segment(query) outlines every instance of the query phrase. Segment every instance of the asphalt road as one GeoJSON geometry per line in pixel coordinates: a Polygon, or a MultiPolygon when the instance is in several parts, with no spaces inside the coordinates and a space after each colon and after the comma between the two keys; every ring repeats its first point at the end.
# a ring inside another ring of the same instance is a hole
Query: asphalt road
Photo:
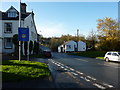
{"type": "Polygon", "coordinates": [[[120,82],[119,78],[120,68],[120,63],[114,62],[106,62],[103,60],[99,60],[92,58],[88,58],[77,56],[69,55],[62,53],[52,53],[53,57],[52,59],[48,59],[50,68],[53,74],[54,81],[56,85],[56,87],[65,88],[98,88],[102,89],[111,88],[120,88],[120,82]]]}

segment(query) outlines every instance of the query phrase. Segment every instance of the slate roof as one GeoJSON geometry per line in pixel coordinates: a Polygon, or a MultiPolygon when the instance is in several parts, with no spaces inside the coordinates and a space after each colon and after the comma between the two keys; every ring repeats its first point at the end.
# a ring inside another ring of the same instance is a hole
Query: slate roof
{"type": "MultiPolygon", "coordinates": [[[[18,16],[16,17],[8,17],[8,14],[5,12],[1,12],[0,10],[0,17],[2,14],[2,20],[19,20],[19,12],[18,14],[17,12],[18,16]]],[[[21,14],[21,19],[23,20],[33,12],[28,12],[25,14],[21,14]]],[[[0,19],[1,21],[1,17],[0,19]]]]}
{"type": "MultiPolygon", "coordinates": [[[[0,20],[19,20],[19,16],[19,12],[12,6],[5,12],[0,11],[0,20]],[[11,9],[15,9],[17,12],[18,17],[17,15],[17,17],[8,17],[8,11],[11,9]],[[2,17],[2,18],[1,19],[1,17],[2,17]]],[[[25,14],[21,14],[21,19],[23,20],[32,13],[34,12],[26,12],[25,14]]],[[[22,4],[24,4],[23,2],[22,4]]]]}

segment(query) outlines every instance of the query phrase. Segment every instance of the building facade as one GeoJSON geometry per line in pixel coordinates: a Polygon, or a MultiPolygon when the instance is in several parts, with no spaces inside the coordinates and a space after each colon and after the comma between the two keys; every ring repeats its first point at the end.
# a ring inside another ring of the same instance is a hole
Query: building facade
{"type": "MultiPolygon", "coordinates": [[[[19,20],[19,12],[12,6],[5,12],[0,11],[0,17],[1,15],[0,22],[0,30],[1,28],[0,33],[0,53],[10,53],[14,52],[14,48],[15,49],[13,42],[12,44],[12,39],[15,34],[18,34],[19,20]]],[[[34,13],[32,12],[27,12],[26,10],[26,6],[28,6],[24,3],[21,3],[21,27],[28,28],[29,28],[29,42],[30,40],[33,41],[37,41],[37,32],[35,23],[34,18],[34,13]]]]}
{"type": "Polygon", "coordinates": [[[58,52],[66,52],[64,53],[70,52],[74,52],[79,51],[77,52],[82,51],[86,51],[86,43],[82,41],[76,42],[72,40],[67,42],[66,42],[58,47],[58,52]],[[77,44],[78,44],[78,45],[77,46],[77,44]]]}

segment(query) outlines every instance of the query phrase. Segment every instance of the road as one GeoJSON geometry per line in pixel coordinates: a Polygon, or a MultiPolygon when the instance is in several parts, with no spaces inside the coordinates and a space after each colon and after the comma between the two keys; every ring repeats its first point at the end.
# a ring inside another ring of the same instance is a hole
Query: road
{"type": "Polygon", "coordinates": [[[62,53],[52,53],[53,57],[53,58],[49,59],[48,58],[49,66],[53,74],[54,81],[56,85],[56,87],[63,88],[98,88],[102,89],[111,88],[120,88],[120,82],[119,78],[118,78],[120,74],[119,75],[120,69],[120,63],[112,62],[106,62],[103,60],[98,60],[93,58],[89,58],[77,56],[69,55],[62,53]]]}

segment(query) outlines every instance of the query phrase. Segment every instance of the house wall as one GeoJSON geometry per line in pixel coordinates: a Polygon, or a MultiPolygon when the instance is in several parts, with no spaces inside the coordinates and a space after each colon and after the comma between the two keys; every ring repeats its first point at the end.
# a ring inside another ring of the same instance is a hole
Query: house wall
{"type": "Polygon", "coordinates": [[[65,52],[74,52],[75,50],[76,44],[77,46],[76,42],[72,41],[71,41],[67,43],[66,42],[65,48],[65,52]],[[69,46],[71,47],[68,47],[69,46]]]}
{"type": "Polygon", "coordinates": [[[64,52],[63,44],[62,46],[61,44],[58,48],[58,52],[64,52]]]}
{"type": "Polygon", "coordinates": [[[0,53],[2,53],[2,20],[0,20],[0,53]]]}
{"type": "Polygon", "coordinates": [[[79,41],[78,44],[78,51],[86,51],[86,43],[85,43],[81,41],[79,41]]]}
{"type": "Polygon", "coordinates": [[[25,18],[24,23],[24,27],[29,28],[29,40],[36,41],[37,41],[37,33],[34,22],[32,16],[32,14],[29,15],[29,16],[25,18]]]}
{"type": "Polygon", "coordinates": [[[14,52],[14,46],[13,44],[12,49],[5,49],[4,45],[5,46],[4,44],[5,42],[4,43],[4,38],[12,38],[14,34],[17,34],[18,32],[18,24],[19,24],[18,20],[13,20],[15,21],[11,20],[2,20],[2,39],[3,37],[2,42],[2,52],[5,53],[10,53],[14,52]],[[4,23],[12,23],[12,33],[4,33],[5,28],[4,23]]]}

